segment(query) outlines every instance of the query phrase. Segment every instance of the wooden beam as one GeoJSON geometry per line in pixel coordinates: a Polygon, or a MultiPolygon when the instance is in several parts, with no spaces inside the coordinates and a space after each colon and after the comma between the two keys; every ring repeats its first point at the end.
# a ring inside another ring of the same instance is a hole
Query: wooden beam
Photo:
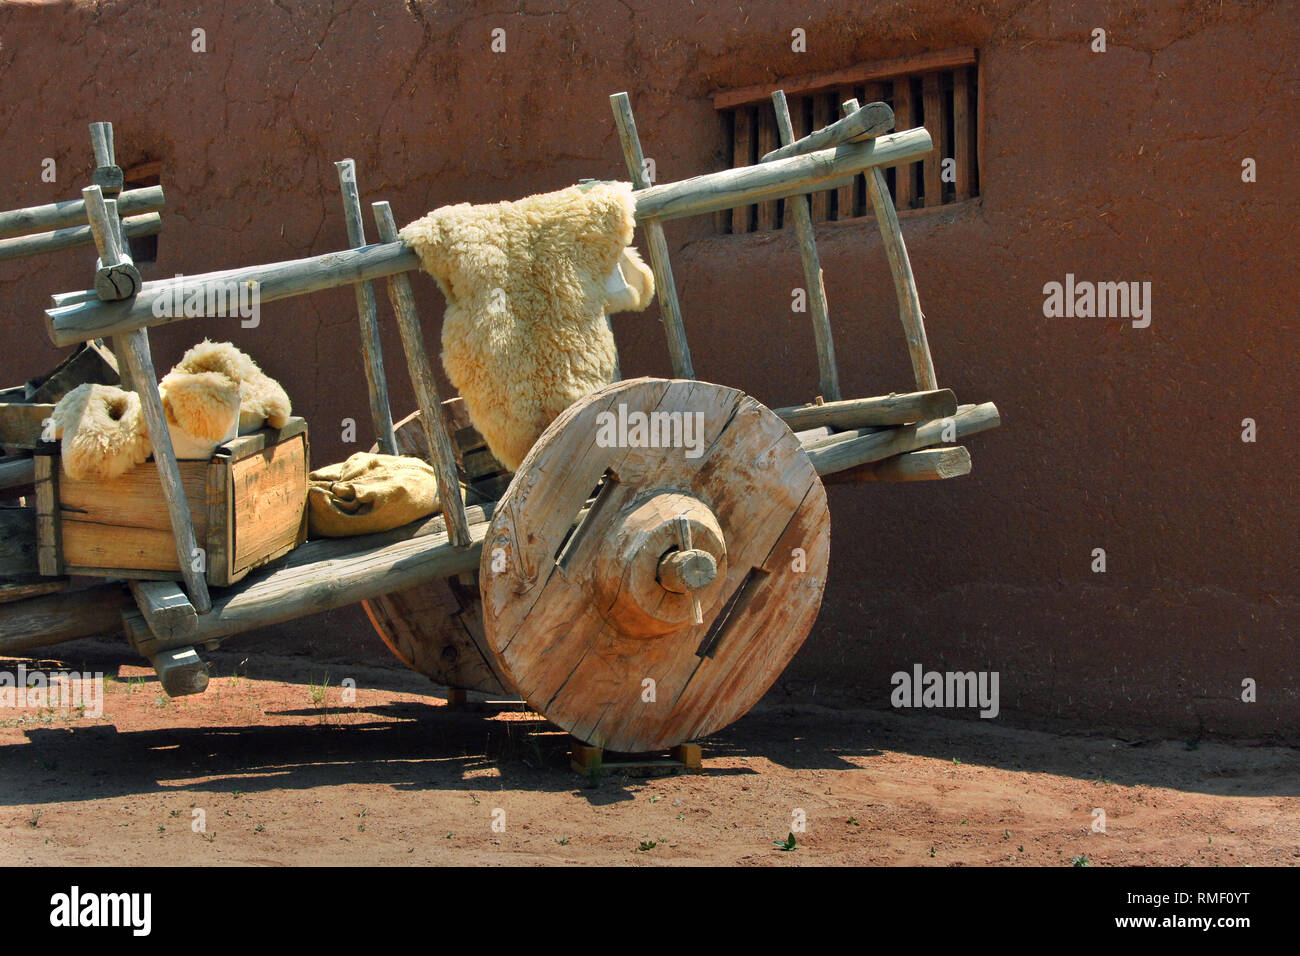
{"type": "MultiPolygon", "coordinates": [[[[639,216],[645,235],[674,375],[683,379],[694,379],[695,375],[673,276],[665,234],[657,216],[639,216]]],[[[652,187],[645,174],[644,158],[628,96],[624,91],[611,96],[610,101],[624,156],[634,190],[647,192],[652,187]]],[[[725,207],[720,206],[708,211],[713,212],[725,207]]]]}
{"type": "MultiPolygon", "coordinates": [[[[897,124],[904,129],[911,128],[915,120],[911,92],[910,79],[905,76],[893,80],[893,106],[897,124]]],[[[911,208],[915,196],[914,179],[914,162],[898,165],[895,170],[896,182],[896,209],[907,210],[911,208]]]]}
{"type": "Polygon", "coordinates": [[[935,149],[925,157],[923,165],[923,177],[925,189],[925,207],[942,205],[941,161],[947,150],[950,140],[940,87],[940,74],[928,73],[922,78],[923,90],[923,106],[925,126],[935,144],[935,149]]]}
{"type": "MultiPolygon", "coordinates": [[[[451,544],[444,530],[401,539],[391,532],[345,539],[324,539],[303,545],[272,570],[218,592],[211,611],[198,618],[196,632],[188,637],[146,641],[138,648],[147,656],[165,648],[219,640],[244,631],[309,615],[412,587],[423,582],[477,569],[489,521],[474,519],[485,511],[470,507],[471,547],[461,549],[451,544]]],[[[429,522],[421,528],[431,530],[437,526],[429,522]]]]}
{"type": "Polygon", "coordinates": [[[956,182],[956,199],[960,201],[973,196],[975,174],[973,117],[975,104],[971,101],[968,68],[954,70],[954,110],[953,133],[956,182]]]}
{"type": "Polygon", "coordinates": [[[962,406],[956,415],[950,418],[903,426],[882,431],[850,431],[815,442],[805,450],[820,475],[827,475],[896,455],[959,439],[998,426],[1001,420],[993,402],[979,405],[962,406]]]}
{"type": "MultiPolygon", "coordinates": [[[[384,454],[393,455],[397,452],[377,318],[377,309],[372,283],[366,280],[355,283],[354,287],[361,332],[363,368],[367,383],[371,417],[379,449],[384,454]]],[[[364,223],[361,212],[354,159],[346,159],[335,163],[338,173],[349,242],[354,248],[365,247],[364,223]]]]}
{"type": "Polygon", "coordinates": [[[45,444],[42,440],[45,421],[52,416],[55,405],[48,403],[33,404],[17,403],[2,403],[0,407],[0,445],[9,446],[29,450],[33,450],[45,444]]]}
{"type": "Polygon", "coordinates": [[[649,187],[637,195],[637,218],[666,220],[705,214],[735,205],[811,192],[837,185],[842,180],[866,169],[899,164],[923,158],[932,148],[932,140],[924,127],[885,135],[860,143],[850,143],[837,148],[737,169],[702,175],[685,180],[649,187]]]}
{"type": "MultiPolygon", "coordinates": [[[[818,359],[820,394],[828,401],[838,401],[841,396],[827,301],[808,199],[801,195],[787,200],[787,208],[793,219],[804,275],[805,285],[818,359]]],[[[783,91],[773,92],[774,111],[781,142],[790,146],[795,146],[794,130],[786,97],[783,91]]]]}
{"type": "Polygon", "coordinates": [[[29,456],[6,456],[0,458],[0,490],[7,491],[31,486],[35,479],[35,467],[33,459],[29,456]]]}
{"type": "MultiPolygon", "coordinates": [[[[762,107],[758,110],[758,153],[762,156],[773,151],[782,140],[779,135],[774,115],[770,110],[762,107]]],[[[768,200],[758,204],[757,215],[757,231],[769,231],[777,228],[778,200],[768,200]]]]}
{"type": "Polygon", "coordinates": [[[197,627],[197,612],[185,594],[174,581],[132,581],[129,586],[150,632],[157,637],[190,637],[197,627]]]}
{"type": "MultiPolygon", "coordinates": [[[[389,278],[388,287],[390,302],[397,318],[410,377],[420,410],[421,423],[431,452],[429,460],[435,471],[439,488],[439,501],[447,520],[450,541],[454,546],[464,548],[471,544],[464,502],[461,496],[454,449],[442,407],[434,374],[425,345],[413,294],[408,278],[403,273],[389,278]]],[[[396,241],[398,232],[389,202],[377,202],[372,204],[380,240],[386,242],[396,241]]]]}
{"type": "Polygon", "coordinates": [[[944,418],[956,414],[958,407],[954,393],[947,389],[934,390],[773,409],[794,432],[826,426],[847,429],[875,426],[890,426],[944,418]]]}
{"type": "Polygon", "coordinates": [[[69,591],[0,605],[0,654],[12,654],[84,637],[120,633],[122,629],[121,611],[132,606],[132,599],[124,584],[106,584],[77,591],[69,591]]]}
{"type": "MultiPolygon", "coordinates": [[[[76,199],[0,212],[0,239],[83,226],[87,221],[84,199],[76,199]]],[[[165,205],[163,187],[159,185],[129,190],[118,195],[118,212],[126,218],[160,211],[165,205]]],[[[87,241],[91,241],[87,231],[87,241]]]]}
{"type": "MultiPolygon", "coordinates": [[[[108,303],[85,299],[81,293],[66,293],[55,297],[56,305],[45,313],[50,340],[57,346],[73,345],[92,338],[185,320],[175,309],[160,309],[165,315],[155,316],[154,305],[160,297],[183,301],[193,295],[205,296],[210,283],[256,283],[261,304],[421,268],[417,253],[403,243],[387,243],[302,259],[146,283],[132,300],[108,303]]],[[[826,188],[849,175],[875,165],[888,165],[922,157],[933,147],[927,131],[917,128],[842,147],[744,168],[703,175],[676,183],[648,187],[635,193],[638,220],[678,218],[709,213],[766,198],[782,198],[826,188]]]]}
{"type": "Polygon", "coordinates": [[[203,693],[209,685],[209,673],[207,664],[201,659],[193,645],[164,650],[148,658],[153,666],[165,693],[172,698],[203,693]]]}
{"type": "Polygon", "coordinates": [[[824,480],[826,484],[838,484],[872,482],[905,482],[927,480],[942,480],[969,474],[971,470],[971,457],[964,445],[940,448],[931,448],[909,452],[827,475],[824,480]]]}
{"type": "Polygon", "coordinates": [[[713,97],[714,108],[719,110],[765,100],[774,87],[782,88],[790,95],[801,94],[864,83],[902,75],[950,69],[976,62],[976,55],[974,47],[959,47],[953,49],[879,61],[851,68],[827,72],[784,77],[773,83],[759,84],[715,93],[713,97]]]}
{"type": "MultiPolygon", "coordinates": [[[[742,168],[752,164],[751,152],[754,136],[751,126],[751,119],[755,117],[752,108],[738,108],[733,115],[734,140],[732,168],[742,168]]],[[[747,205],[738,205],[727,211],[731,217],[731,230],[733,234],[748,233],[751,229],[752,206],[747,205]]]]}
{"type": "MultiPolygon", "coordinates": [[[[93,243],[94,239],[90,227],[83,225],[30,235],[0,240],[0,261],[63,250],[93,243]]],[[[157,234],[161,229],[162,219],[156,212],[127,218],[123,223],[124,234],[132,238],[157,234]]]]}
{"type": "MultiPolygon", "coordinates": [[[[841,119],[796,140],[783,141],[783,146],[762,156],[761,161],[765,162],[833,148],[853,142],[863,142],[888,132],[894,127],[894,115],[892,109],[882,101],[863,106],[841,119]]],[[[778,90],[772,94],[774,100],[779,93],[785,99],[785,91],[778,90]]]]}

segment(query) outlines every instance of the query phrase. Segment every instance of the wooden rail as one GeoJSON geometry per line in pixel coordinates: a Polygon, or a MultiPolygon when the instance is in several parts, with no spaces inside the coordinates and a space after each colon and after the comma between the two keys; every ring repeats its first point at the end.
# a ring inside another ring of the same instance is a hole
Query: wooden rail
{"type": "MultiPolygon", "coordinates": [[[[134,298],[118,302],[102,302],[77,292],[54,296],[54,307],[46,311],[48,335],[56,346],[67,346],[93,338],[184,320],[184,310],[173,307],[197,294],[207,300],[209,288],[218,284],[253,283],[262,304],[286,298],[419,269],[420,265],[416,251],[399,242],[368,246],[301,259],[147,283],[134,298]]],[[[923,127],[839,147],[735,170],[727,170],[648,188],[635,192],[637,220],[675,218],[703,214],[739,205],[816,191],[824,184],[873,167],[893,165],[921,158],[932,149],[931,137],[923,127]]]]}

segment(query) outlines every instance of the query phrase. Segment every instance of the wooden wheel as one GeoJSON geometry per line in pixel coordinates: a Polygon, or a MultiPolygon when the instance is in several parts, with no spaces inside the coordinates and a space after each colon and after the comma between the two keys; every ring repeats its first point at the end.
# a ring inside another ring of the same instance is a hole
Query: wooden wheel
{"type": "Polygon", "coordinates": [[[485,541],[480,571],[486,647],[496,668],[538,712],[583,741],[622,753],[663,749],[716,731],[746,713],[780,675],[811,629],[820,605],[829,555],[829,518],[823,486],[795,436],[772,411],[735,389],[702,382],[641,379],[611,385],[572,405],[542,434],[499,503],[485,541]]]}

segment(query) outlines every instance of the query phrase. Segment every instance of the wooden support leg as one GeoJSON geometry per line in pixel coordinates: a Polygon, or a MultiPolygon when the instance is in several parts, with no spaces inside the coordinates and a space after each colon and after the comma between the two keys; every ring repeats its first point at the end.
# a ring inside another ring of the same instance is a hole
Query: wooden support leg
{"type": "MultiPolygon", "coordinates": [[[[372,419],[380,451],[385,454],[394,455],[398,454],[390,408],[377,319],[377,311],[373,287],[369,280],[355,283],[357,307],[360,321],[363,359],[368,388],[372,419]]],[[[346,159],[335,164],[338,171],[350,246],[356,249],[366,244],[359,200],[354,160],[346,159]]]]}
{"type": "MultiPolygon", "coordinates": [[[[426,351],[412,290],[407,275],[399,273],[388,278],[388,290],[390,301],[399,324],[409,374],[415,390],[423,427],[431,454],[431,463],[437,475],[440,503],[446,520],[450,542],[458,547],[470,547],[471,540],[455,462],[455,453],[439,396],[433,370],[426,351]]],[[[389,202],[375,202],[372,206],[381,242],[398,242],[397,229],[389,202]]]]}
{"type": "MultiPolygon", "coordinates": [[[[916,286],[894,204],[890,197],[884,174],[879,167],[872,167],[865,172],[868,198],[878,225],[892,274],[911,361],[918,390],[934,390],[938,387],[916,286]]],[[[856,99],[846,100],[842,107],[846,114],[854,112],[860,107],[856,99]]],[[[907,173],[908,166],[900,166],[897,175],[901,177],[907,173]]]]}
{"type": "Polygon", "coordinates": [[[207,689],[209,682],[209,674],[207,665],[199,656],[194,647],[186,647],[161,651],[150,658],[165,693],[170,697],[178,697],[202,693],[207,689]]]}
{"type": "MultiPolygon", "coordinates": [[[[197,613],[206,613],[211,607],[204,572],[195,567],[199,551],[190,510],[184,492],[179,469],[157,387],[146,330],[142,328],[115,337],[115,342],[122,351],[118,356],[119,374],[132,383],[140,399],[169,516],[180,569],[192,603],[197,613]]],[[[118,243],[119,227],[114,226],[98,186],[92,186],[83,191],[87,213],[103,263],[111,265],[122,255],[118,243]]]]}
{"type": "MultiPolygon", "coordinates": [[[[835,360],[834,347],[822,271],[816,246],[808,196],[798,195],[787,199],[787,209],[792,211],[804,274],[819,364],[819,392],[826,401],[839,401],[841,396],[835,360]]],[[[794,141],[795,135],[784,91],[779,90],[772,93],[781,145],[788,145],[794,141]]]]}
{"type": "Polygon", "coordinates": [[[687,770],[697,771],[702,769],[702,749],[699,743],[688,742],[676,746],[671,749],[672,758],[681,762],[687,770]]]}
{"type": "MultiPolygon", "coordinates": [[[[674,376],[683,379],[694,379],[695,375],[683,323],[662,224],[657,218],[642,219],[656,285],[674,376]]],[[[644,158],[627,94],[619,93],[610,97],[625,159],[634,189],[644,189],[651,185],[645,175],[644,158]]]]}
{"type": "Polygon", "coordinates": [[[585,744],[575,739],[571,744],[570,759],[571,769],[578,773],[589,775],[599,773],[603,764],[603,748],[585,744]]]}
{"type": "Polygon", "coordinates": [[[467,708],[468,704],[468,693],[466,689],[462,688],[448,688],[447,701],[447,708],[451,710],[463,710],[467,708]]]}
{"type": "Polygon", "coordinates": [[[190,510],[184,492],[178,463],[176,459],[158,390],[146,330],[139,329],[126,334],[124,354],[119,356],[136,386],[152,445],[165,503],[169,514],[179,565],[191,602],[198,613],[205,613],[212,608],[203,570],[197,570],[206,563],[195,562],[200,553],[190,510]]]}

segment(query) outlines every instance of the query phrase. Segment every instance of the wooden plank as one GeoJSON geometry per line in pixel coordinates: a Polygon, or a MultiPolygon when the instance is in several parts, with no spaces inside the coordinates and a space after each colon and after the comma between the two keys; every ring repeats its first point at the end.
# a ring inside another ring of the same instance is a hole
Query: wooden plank
{"type": "MultiPolygon", "coordinates": [[[[741,168],[751,165],[752,161],[753,138],[752,121],[756,116],[752,107],[739,107],[734,112],[734,139],[732,168],[741,168]]],[[[731,230],[733,234],[747,233],[751,231],[754,214],[754,207],[747,205],[738,205],[728,210],[731,217],[731,230]]]]}
{"type": "Polygon", "coordinates": [[[970,474],[971,468],[971,457],[969,451],[963,446],[932,448],[909,452],[828,475],[825,479],[826,484],[836,484],[870,482],[905,482],[927,480],[942,480],[970,474]]]}
{"type": "Polygon", "coordinates": [[[779,78],[776,82],[769,82],[715,93],[713,97],[714,108],[719,110],[764,100],[772,88],[777,87],[785,90],[788,95],[806,93],[821,89],[836,88],[885,79],[907,73],[917,73],[951,69],[976,62],[975,47],[965,46],[946,50],[905,57],[877,61],[847,69],[779,78]]]}
{"type": "MultiPolygon", "coordinates": [[[[33,233],[54,231],[74,227],[84,227],[87,217],[84,199],[76,199],[0,212],[0,239],[33,233]]],[[[162,186],[157,185],[124,191],[118,197],[118,213],[127,218],[160,211],[164,206],[165,200],[162,186]]]]}
{"type": "MultiPolygon", "coordinates": [[[[427,444],[432,453],[426,459],[433,467],[438,481],[440,506],[447,516],[450,539],[456,547],[469,547],[470,541],[464,503],[460,494],[454,447],[443,412],[433,368],[429,360],[411,286],[405,274],[388,278],[388,289],[390,300],[399,324],[409,374],[416,395],[427,444]]],[[[398,231],[388,202],[377,202],[372,205],[381,242],[396,241],[398,231]]]]}
{"type": "Polygon", "coordinates": [[[941,163],[944,156],[949,155],[951,148],[951,135],[944,108],[941,90],[941,74],[931,72],[922,77],[924,121],[936,148],[923,161],[923,176],[925,187],[925,207],[942,205],[943,187],[941,177],[941,163]]]}
{"type": "MultiPolygon", "coordinates": [[[[693,379],[695,375],[670,262],[666,238],[657,216],[639,216],[646,239],[674,375],[678,378],[693,379]]],[[[644,157],[627,93],[617,93],[610,100],[625,160],[634,189],[648,193],[653,191],[645,175],[644,157]]],[[[719,205],[700,212],[715,212],[725,207],[719,205]]],[[[732,171],[725,171],[719,175],[727,175],[732,171]]]]}
{"type": "Polygon", "coordinates": [[[894,205],[891,201],[883,174],[878,168],[868,171],[867,182],[868,193],[882,239],[882,243],[889,263],[910,358],[918,391],[937,389],[937,382],[915,281],[894,205]]]}
{"type": "Polygon", "coordinates": [[[0,654],[14,654],[83,637],[116,634],[122,631],[121,617],[123,609],[133,609],[133,599],[123,584],[114,583],[73,591],[69,591],[0,605],[0,654]]]}
{"type": "Polygon", "coordinates": [[[19,493],[23,489],[31,486],[35,479],[35,466],[32,456],[6,456],[0,458],[0,491],[12,494],[19,493]]]}
{"type": "Polygon", "coordinates": [[[253,568],[269,562],[296,547],[302,540],[302,518],[306,504],[307,477],[309,469],[305,435],[300,435],[288,441],[278,444],[265,453],[232,462],[230,466],[232,495],[233,541],[230,581],[238,580],[253,568]]]}
{"type": "MultiPolygon", "coordinates": [[[[841,396],[835,357],[834,346],[822,271],[817,250],[808,199],[802,195],[787,200],[787,210],[793,222],[799,249],[818,359],[820,394],[828,401],[838,400],[841,396]]],[[[781,141],[787,144],[794,144],[794,129],[784,92],[779,90],[773,93],[774,112],[781,141]]]]}
{"type": "Polygon", "coordinates": [[[35,597],[63,591],[69,587],[69,580],[65,578],[52,579],[48,578],[40,578],[16,583],[0,583],[0,604],[26,600],[35,597]]]}
{"type": "Polygon", "coordinates": [[[795,432],[827,426],[844,429],[878,426],[890,426],[944,418],[955,414],[958,408],[954,393],[947,389],[916,392],[774,409],[775,413],[795,432]]]}
{"type": "Polygon", "coordinates": [[[36,529],[36,513],[34,508],[14,506],[0,506],[0,581],[14,581],[35,576],[40,573],[36,529]]]}
{"type": "MultiPolygon", "coordinates": [[[[759,125],[758,130],[758,154],[762,156],[774,150],[780,141],[776,121],[771,110],[764,105],[758,108],[759,125]]],[[[777,228],[778,216],[778,200],[768,200],[757,204],[757,231],[767,231],[777,228]]]]}
{"type": "Polygon", "coordinates": [[[954,95],[953,152],[955,163],[955,190],[957,202],[968,199],[973,195],[975,182],[974,110],[974,105],[971,101],[968,68],[960,68],[954,71],[954,95]]]}
{"type": "MultiPolygon", "coordinates": [[[[184,643],[199,644],[248,630],[340,607],[476,568],[480,561],[483,539],[488,526],[481,509],[468,508],[473,546],[457,549],[447,538],[443,517],[381,534],[308,542],[282,560],[277,566],[216,594],[211,611],[199,617],[196,633],[184,643]]],[[[149,654],[169,645],[181,639],[161,640],[147,646],[149,654]]]]}
{"type": "Polygon", "coordinates": [[[172,581],[132,581],[129,586],[150,632],[157,637],[188,637],[194,633],[197,623],[197,612],[183,591],[172,581]]]}
{"type": "Polygon", "coordinates": [[[35,404],[57,403],[64,395],[83,384],[118,385],[120,380],[116,359],[112,352],[99,341],[90,341],[83,344],[63,360],[50,372],[32,379],[25,384],[23,401],[35,404]]]}
{"type": "MultiPolygon", "coordinates": [[[[161,487],[157,469],[145,463],[110,481],[72,479],[64,473],[58,476],[63,555],[67,564],[79,567],[113,569],[127,568],[165,572],[174,577],[180,576],[181,560],[174,543],[170,512],[160,507],[161,487]]],[[[178,476],[191,518],[193,532],[206,543],[208,515],[207,499],[209,463],[198,461],[178,462],[178,476]]],[[[191,564],[187,551],[184,564],[191,564]]]]}
{"type": "MultiPolygon", "coordinates": [[[[207,465],[204,475],[205,495],[205,506],[202,513],[207,528],[203,534],[206,551],[206,573],[211,582],[227,582],[232,580],[234,558],[233,549],[233,489],[231,485],[231,473],[228,460],[220,457],[207,465]]],[[[196,533],[199,520],[196,509],[196,533]]],[[[231,443],[227,443],[224,449],[229,449],[231,443]]]]}
{"type": "Polygon", "coordinates": [[[61,519],[59,503],[58,459],[51,456],[38,456],[34,459],[35,469],[35,493],[38,569],[41,574],[47,576],[59,576],[63,574],[61,535],[61,519]]]}
{"type": "MultiPolygon", "coordinates": [[[[381,452],[390,455],[397,454],[377,317],[377,308],[372,284],[368,281],[359,281],[354,287],[361,332],[363,368],[367,383],[372,422],[381,452]]],[[[349,242],[352,247],[358,248],[366,245],[356,177],[355,162],[350,158],[335,163],[338,173],[349,242]]]]}
{"type": "Polygon", "coordinates": [[[846,143],[866,141],[888,132],[894,127],[893,111],[884,102],[870,102],[831,124],[818,129],[814,132],[788,142],[782,137],[782,146],[763,155],[760,161],[764,162],[837,147],[846,143]]]}
{"type": "MultiPolygon", "coordinates": [[[[898,126],[902,129],[912,128],[916,121],[911,92],[910,77],[904,76],[893,80],[893,108],[898,126]]],[[[896,179],[895,202],[897,211],[911,209],[915,198],[915,162],[897,165],[895,172],[896,179]]]]}
{"type": "Polygon", "coordinates": [[[949,421],[954,426],[949,440],[955,440],[998,426],[1001,420],[993,402],[979,405],[962,406],[956,415],[948,419],[902,426],[884,431],[863,432],[851,431],[813,444],[805,450],[820,475],[828,475],[869,462],[879,461],[896,455],[943,443],[949,421]]]}

